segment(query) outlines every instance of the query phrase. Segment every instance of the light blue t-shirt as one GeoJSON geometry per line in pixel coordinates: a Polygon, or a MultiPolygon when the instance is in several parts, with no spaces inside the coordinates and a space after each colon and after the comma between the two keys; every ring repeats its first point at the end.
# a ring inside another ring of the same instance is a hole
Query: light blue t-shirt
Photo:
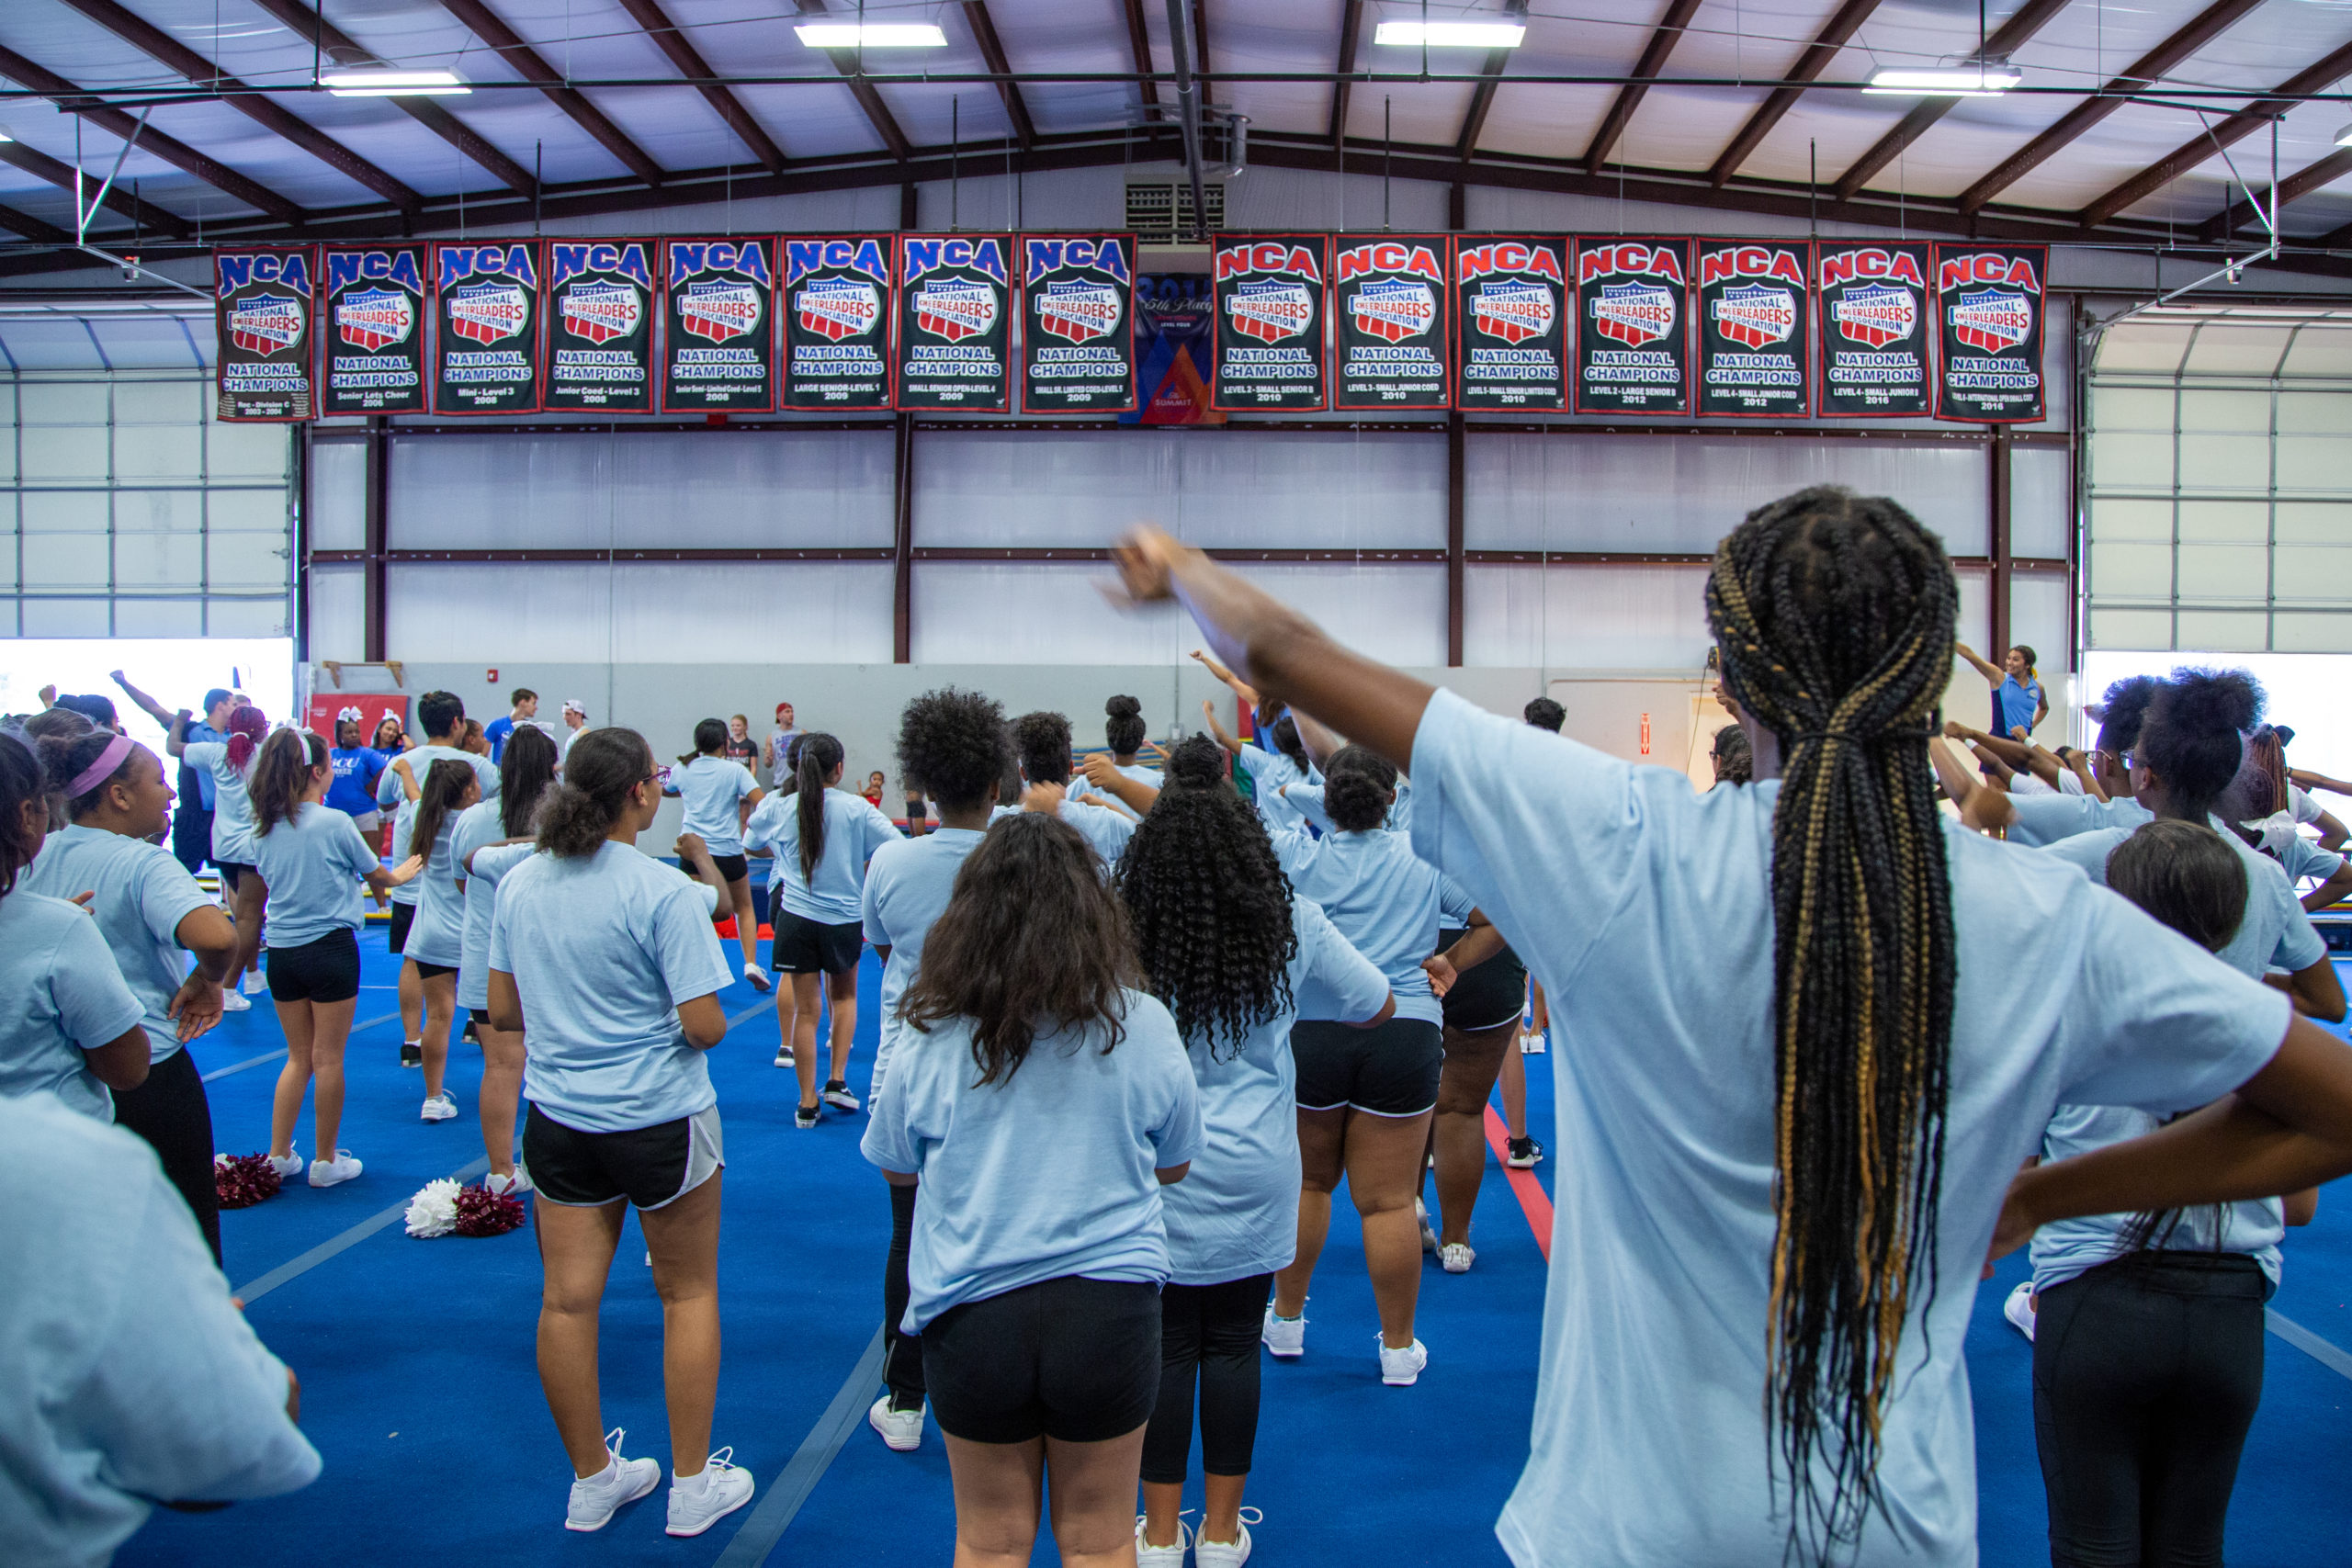
{"type": "Polygon", "coordinates": [[[1204,1137],[1185,1179],[1162,1192],[1172,1283],[1202,1286],[1274,1271],[1293,1261],[1295,1252],[1301,1174],[1290,1028],[1300,1020],[1362,1023],[1376,1016],[1391,992],[1386,977],[1342,937],[1317,904],[1295,896],[1291,906],[1298,949],[1287,971],[1294,1005],[1251,1031],[1237,1048],[1229,1038],[1184,1041],[1199,1091],[1204,1137]]]}
{"type": "Polygon", "coordinates": [[[901,841],[902,836],[889,819],[862,796],[835,788],[824,791],[822,847],[813,877],[803,877],[799,851],[799,795],[770,795],[756,807],[743,830],[742,840],[748,849],[772,851],[771,886],[779,886],[783,909],[820,924],[837,925],[857,922],[862,919],[862,889],[868,859],[886,844],[901,841]]]}
{"type": "Polygon", "coordinates": [[[415,841],[415,820],[406,826],[411,852],[424,854],[426,863],[411,885],[419,889],[416,912],[402,948],[403,959],[449,967],[462,964],[465,919],[464,874],[454,847],[458,827],[464,816],[487,807],[495,814],[499,803],[494,800],[460,810],[445,812],[434,841],[428,845],[415,841]]]}
{"type": "MultiPolygon", "coordinates": [[[[1066,793],[1066,798],[1099,806],[1132,817],[1132,808],[1123,800],[1106,791],[1096,789],[1082,773],[1073,773],[1066,793]]],[[[1122,766],[1114,763],[1114,769],[1124,776],[1155,790],[1165,788],[1162,770],[1148,767],[1139,762],[1122,766]]]]}
{"type": "MultiPolygon", "coordinates": [[[[2258,977],[2269,966],[2297,971],[2319,963],[2326,954],[2325,944],[2298,900],[2280,865],[2215,824],[2216,831],[2240,856],[2247,876],[2247,908],[2236,932],[2216,956],[2240,973],[2258,977]]],[[[2075,835],[2041,849],[2039,852],[2076,865],[2095,883],[2105,886],[2107,861],[2132,833],[2120,827],[2075,835]]]]}
{"type": "Polygon", "coordinates": [[[628,845],[607,840],[591,856],[533,855],[502,878],[492,931],[489,967],[514,976],[523,1010],[526,1039],[525,1098],[566,1127],[590,1132],[625,1131],[657,1125],[695,1114],[717,1103],[702,1051],[687,1043],[674,1011],[678,1003],[714,994],[737,978],[722,953],[706,903],[690,878],[628,845]]]}
{"type": "Polygon", "coordinates": [[[684,806],[683,832],[701,836],[713,857],[743,854],[740,802],[760,789],[754,775],[741,764],[718,756],[697,755],[691,762],[673,770],[669,787],[676,792],[684,806]]]}
{"type": "Polygon", "coordinates": [[[1066,797],[1057,809],[1057,818],[1076,829],[1102,859],[1106,873],[1117,865],[1136,830],[1136,819],[1108,807],[1072,800],[1066,797]]]}
{"type": "Polygon", "coordinates": [[[363,919],[361,879],[381,866],[376,851],[349,816],[318,803],[300,804],[293,819],[277,823],[256,841],[254,864],[268,890],[265,919],[275,948],[288,949],[322,939],[338,929],[358,930],[363,919]]]}
{"type": "MultiPolygon", "coordinates": [[[[1681,771],[1630,764],[1437,691],[1421,718],[1408,761],[1417,786],[1413,847],[1465,887],[1546,988],[1556,1041],[1555,1213],[1530,1458],[1497,1529],[1517,1564],[1770,1564],[1782,1561],[1788,1524],[1764,1423],[1774,1208],[1774,931],[1770,860],[1778,781],[1698,795],[1681,771]]],[[[1944,827],[1957,951],[1934,1294],[1916,1289],[1896,1353],[1878,1473],[1886,1512],[1872,1514],[1849,1561],[1862,1568],[1963,1568],[1976,1562],[1976,1480],[1964,1343],[1983,1261],[2009,1182],[2061,1102],[2131,1104],[2161,1114],[2211,1102],[2267,1066],[2289,1027],[2288,998],[2243,976],[2064,866],[1960,829],[1944,827]]]]}
{"type": "Polygon", "coordinates": [[[2037,679],[2021,683],[2012,675],[2005,675],[2003,682],[1994,694],[1995,701],[2000,714],[2000,733],[2003,739],[2009,739],[2012,728],[2023,726],[2030,732],[2043,697],[2043,688],[2037,679]]]}
{"type": "MultiPolygon", "coordinates": [[[[405,757],[416,784],[422,789],[435,761],[447,760],[464,761],[473,767],[483,801],[496,798],[502,789],[500,771],[487,759],[458,748],[430,743],[419,745],[391,760],[393,763],[405,757]]],[[[376,798],[380,807],[393,807],[390,853],[396,864],[414,852],[410,845],[410,825],[416,806],[408,799],[395,766],[389,762],[377,783],[376,798]]],[[[423,896],[422,877],[390,889],[391,902],[416,905],[423,896]]]]}
{"type": "Polygon", "coordinates": [[[252,864],[254,860],[254,819],[246,773],[232,766],[228,758],[228,740],[190,742],[183,748],[182,761],[214,783],[211,857],[216,864],[252,864]]]}
{"type": "Polygon", "coordinates": [[[488,953],[498,878],[535,851],[531,843],[501,845],[505,836],[499,801],[480,802],[460,814],[451,838],[451,858],[458,875],[463,878],[463,926],[458,985],[458,1005],[471,1009],[488,1009],[488,953]]]}
{"type": "Polygon", "coordinates": [[[181,1048],[175,1023],[167,1016],[170,1003],[187,976],[176,929],[188,915],[213,903],[169,851],[141,839],[74,824],[48,837],[36,861],[19,876],[17,890],[69,900],[88,890],[97,895],[88,907],[125,982],[141,1003],[153,1062],[161,1062],[181,1048]]]}
{"type": "Polygon", "coordinates": [[[2006,836],[2008,843],[2041,848],[2073,836],[2105,829],[2132,829],[2154,819],[2153,812],[2127,795],[2101,802],[2086,795],[2052,794],[2009,797],[2014,818],[2006,836]]]}
{"type": "Polygon", "coordinates": [[[1253,802],[1270,833],[1285,829],[1303,830],[1305,820],[1297,807],[1282,797],[1283,785],[1308,782],[1309,776],[1285,754],[1266,750],[1253,743],[1243,743],[1236,753],[1236,767],[1251,777],[1253,802]]]}
{"type": "Polygon", "coordinates": [[[872,945],[889,948],[881,984],[879,1036],[868,1100],[881,1096],[888,1066],[907,1028],[898,1015],[898,1003],[915,976],[928,932],[947,906],[958,871],[986,836],[981,830],[942,828],[924,837],[882,845],[868,863],[863,891],[863,936],[872,945]]]}
{"type": "Polygon", "coordinates": [[[1172,1019],[1156,998],[1125,990],[1125,1039],[1106,1054],[1103,1026],[1040,1034],[1012,1077],[977,1088],[969,1021],[950,1019],[908,1035],[892,1065],[891,1092],[876,1102],[861,1146],[866,1160],[886,1170],[917,1175],[931,1191],[953,1196],[917,1204],[909,1266],[910,1298],[900,1328],[913,1334],[954,1306],[1067,1276],[1162,1284],[1170,1276],[1161,1190],[1154,1172],[1195,1159],[1203,1138],[1198,1091],[1172,1019]]]}
{"type": "Polygon", "coordinates": [[[1419,964],[1436,952],[1441,927],[1464,928],[1475,905],[1464,890],[1418,856],[1409,837],[1382,829],[1333,833],[1313,840],[1302,829],[1271,832],[1274,851],[1296,893],[1317,903],[1353,948],[1383,972],[1396,999],[1396,1016],[1442,1025],[1442,1009],[1419,964]]]}
{"type": "MultiPolygon", "coordinates": [[[[76,1112],[110,1123],[114,1111],[111,1092],[88,1068],[84,1052],[109,1044],[143,1021],[145,1008],[125,982],[97,923],[71,902],[20,889],[0,897],[0,1096],[21,1096],[48,1090],[76,1112]]],[[[21,1164],[14,1149],[6,1164],[21,1164]]]]}
{"type": "MultiPolygon", "coordinates": [[[[1305,819],[1325,833],[1336,832],[1325,806],[1327,782],[1292,784],[1283,789],[1283,798],[1297,808],[1305,819]]],[[[1396,795],[1383,824],[1385,829],[1400,833],[1410,833],[1412,790],[1410,780],[1399,774],[1395,786],[1396,795]]]]}
{"type": "Polygon", "coordinates": [[[43,1095],[0,1102],[0,1432],[6,1432],[7,1464],[0,1472],[0,1540],[11,1565],[96,1568],[145,1522],[157,1499],[227,1502],[294,1492],[318,1477],[322,1459],[287,1415],[288,1368],[263,1346],[235,1303],[190,1213],[145,1140],[72,1113],[43,1095]]]}

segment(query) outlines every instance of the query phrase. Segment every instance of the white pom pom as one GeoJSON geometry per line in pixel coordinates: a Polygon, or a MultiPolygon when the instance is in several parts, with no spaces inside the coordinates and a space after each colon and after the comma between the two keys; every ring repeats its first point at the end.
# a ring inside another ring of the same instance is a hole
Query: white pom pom
{"type": "Polygon", "coordinates": [[[454,1227],[456,1217],[455,1202],[461,1187],[457,1181],[445,1179],[428,1182],[410,1201],[405,1217],[407,1234],[413,1237],[436,1237],[449,1234],[454,1227]]]}

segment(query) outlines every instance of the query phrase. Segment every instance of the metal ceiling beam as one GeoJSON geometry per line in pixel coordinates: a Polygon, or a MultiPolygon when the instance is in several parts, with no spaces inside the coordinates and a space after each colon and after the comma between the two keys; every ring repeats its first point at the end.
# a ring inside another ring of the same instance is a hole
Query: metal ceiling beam
{"type": "MultiPolygon", "coordinates": [[[[78,175],[74,166],[17,141],[0,142],[0,160],[69,192],[79,190],[85,200],[101,181],[78,175]]],[[[173,238],[186,239],[195,232],[194,224],[174,213],[145,203],[118,184],[106,188],[101,205],[141,227],[173,238]]],[[[106,231],[108,239],[118,240],[123,237],[119,231],[106,231]]]]}
{"type": "Polygon", "coordinates": [[[1599,175],[1648,90],[1647,81],[1658,76],[1702,0],[1672,0],[1668,10],[1656,28],[1632,73],[1636,79],[1623,85],[1581,160],[1588,174],[1599,175]]]}
{"type": "MultiPolygon", "coordinates": [[[[2277,183],[2277,204],[2281,210],[2295,201],[2352,174],[2352,149],[2339,149],[2277,183]]],[[[2247,191],[2245,197],[2231,203],[2224,212],[2207,221],[2198,232],[2210,241],[2223,241],[2259,220],[2259,214],[2267,214],[2271,204],[2267,186],[2260,192],[2247,191]]]]}
{"type": "Polygon", "coordinates": [[[701,84],[695,88],[756,159],[772,173],[781,173],[786,162],[784,153],[731,91],[712,82],[717,74],[671,18],[662,9],[656,0],[617,0],[625,10],[684,77],[701,84]]]}
{"type": "Polygon", "coordinates": [[[1212,72],[1209,32],[1205,15],[1206,0],[1187,0],[1187,7],[1191,14],[1193,25],[1193,69],[1196,75],[1208,76],[1212,72]]]}
{"type": "Polygon", "coordinates": [[[54,100],[62,109],[77,115],[128,143],[135,136],[141,148],[239,201],[289,224],[301,224],[307,216],[300,206],[149,125],[142,129],[139,119],[129,113],[96,102],[73,83],[14,51],[0,47],[0,73],[54,100]]]}
{"type": "Polygon", "coordinates": [[[1145,104],[1156,106],[1159,101],[1158,85],[1152,75],[1155,68],[1142,7],[1142,0],[1124,0],[1124,9],[1142,99],[1145,104]]]}
{"type": "Polygon", "coordinates": [[[1035,129],[1017,81],[1012,80],[1012,69],[984,0],[963,0],[962,9],[982,55],[990,71],[1004,78],[996,85],[1019,147],[1025,150],[1035,141],[1035,129]]]}
{"type": "MultiPolygon", "coordinates": [[[[874,85],[859,70],[858,51],[821,51],[842,77],[865,117],[892,156],[902,164],[911,156],[911,145],[874,85]]],[[[796,0],[797,9],[803,16],[823,16],[828,14],[824,0],[796,0]]]]}
{"type": "MultiPolygon", "coordinates": [[[[1729,182],[1770,131],[1804,95],[1803,86],[1783,86],[1774,89],[1758,107],[1708,172],[1710,184],[1720,187],[1729,182]]],[[[1792,82],[1814,82],[1827,69],[1843,47],[1876,8],[1881,0],[1846,0],[1785,75],[1792,82]]],[[[2228,3],[2255,4],[2260,0],[2228,0],[2228,3]]]]}
{"type": "Polygon", "coordinates": [[[525,78],[537,86],[548,98],[646,185],[660,186],[667,173],[577,90],[567,85],[562,75],[480,0],[440,0],[440,4],[525,78]]]}
{"type": "Polygon", "coordinates": [[[1455,145],[1457,156],[1466,162],[1476,150],[1492,107],[1501,76],[1512,51],[1508,50],[1489,51],[1455,145]]]}
{"type": "MultiPolygon", "coordinates": [[[[1924,98],[1891,130],[1852,164],[1838,181],[1835,193],[1840,201],[1852,199],[1875,175],[1960,103],[1957,97],[1924,98]]],[[[2030,0],[1984,39],[1982,48],[1969,58],[2006,59],[2064,10],[2070,0],[2030,0]]]]}
{"type": "Polygon", "coordinates": [[[413,188],[291,113],[276,99],[244,91],[247,85],[167,33],[110,0],[63,0],[64,4],[194,84],[214,86],[223,94],[222,102],[413,216],[422,213],[423,197],[413,188]]]}
{"type": "Polygon", "coordinates": [[[1344,0],[1337,59],[1337,68],[1340,79],[1335,82],[1329,136],[1335,148],[1344,142],[1352,84],[1346,78],[1355,71],[1363,18],[1363,0],[1344,0]]]}
{"type": "Polygon", "coordinates": [[[2324,91],[2352,72],[2352,43],[2346,43],[2321,61],[2277,87],[2278,96],[2253,103],[2204,130],[2166,156],[2127,179],[2088,204],[2076,217],[2086,226],[2106,221],[2270,123],[2308,95],[2324,91]]]}
{"type": "MultiPolygon", "coordinates": [[[[383,100],[417,121],[512,190],[527,198],[536,193],[537,184],[528,172],[473,131],[438,102],[429,98],[394,96],[383,100]]],[[[302,0],[252,0],[256,6],[303,42],[312,42],[322,55],[342,64],[358,64],[381,58],[326,21],[319,12],[302,0]]]]}
{"type": "Polygon", "coordinates": [[[0,206],[0,228],[22,235],[25,239],[57,245],[74,245],[74,236],[70,232],[13,208],[0,206]]]}
{"type": "Polygon", "coordinates": [[[2263,0],[2217,0],[2105,85],[2100,96],[2085,100],[1964,190],[1958,200],[1962,212],[1973,212],[2122,107],[2129,97],[2161,79],[2260,4],[2263,0]]]}

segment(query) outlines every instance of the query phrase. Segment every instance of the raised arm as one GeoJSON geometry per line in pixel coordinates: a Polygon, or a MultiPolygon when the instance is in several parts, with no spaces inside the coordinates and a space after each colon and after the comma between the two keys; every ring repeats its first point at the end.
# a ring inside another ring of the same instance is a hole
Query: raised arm
{"type": "Polygon", "coordinates": [[[1343,648],[1305,616],[1154,526],[1132,531],[1114,550],[1125,599],[1133,604],[1174,600],[1186,606],[1217,654],[1263,694],[1283,701],[1409,771],[1414,735],[1434,689],[1430,685],[1343,648]]]}
{"type": "Polygon", "coordinates": [[[1148,815],[1160,792],[1123,773],[1101,753],[1087,756],[1080,765],[1080,771],[1093,787],[1111,795],[1139,818],[1148,815]]]}
{"type": "Polygon", "coordinates": [[[1987,682],[1990,688],[1997,689],[2006,678],[2006,671],[1982,658],[1964,643],[1955,642],[1955,655],[1972,665],[1987,682]]]}
{"type": "Polygon", "coordinates": [[[1241,743],[1224,728],[1216,715],[1214,703],[1204,700],[1202,705],[1204,713],[1213,737],[1219,745],[1229,752],[1238,756],[1241,749],[1241,743]]]}
{"type": "Polygon", "coordinates": [[[2033,775],[2054,789],[2059,787],[2060,777],[2066,772],[2065,765],[2057,755],[2036,742],[2028,742],[2026,766],[2033,775]]]}
{"type": "Polygon", "coordinates": [[[159,725],[168,729],[173,723],[175,716],[172,710],[165,709],[157,700],[130,683],[120,670],[110,671],[110,677],[136,706],[145,713],[159,725]]]}
{"type": "Polygon", "coordinates": [[[2014,817],[2006,793],[1990,787],[1976,773],[1960,761],[1948,742],[1933,739],[1928,747],[1930,758],[1944,792],[1960,808],[1962,825],[1978,831],[1992,832],[2006,829],[2014,817]]]}
{"type": "Polygon", "coordinates": [[[168,723],[165,748],[168,754],[175,758],[182,757],[187,743],[186,731],[191,716],[187,710],[180,710],[168,723]]]}
{"type": "Polygon", "coordinates": [[[2288,769],[2288,777],[2291,783],[2307,790],[2317,789],[2346,795],[2352,795],[2352,784],[2308,770],[2301,769],[2288,769]]]}
{"type": "Polygon", "coordinates": [[[1261,693],[1238,678],[1232,671],[1203,650],[1195,649],[1190,656],[1199,661],[1217,679],[1231,690],[1245,707],[1254,708],[1261,699],[1261,693]]]}
{"type": "Polygon", "coordinates": [[[2031,746],[2009,738],[1996,736],[1956,720],[1948,720],[1943,728],[1945,736],[1989,752],[2013,772],[2028,768],[2031,746]]]}
{"type": "Polygon", "coordinates": [[[2071,747],[2062,747],[2056,754],[2081,784],[2086,796],[2103,804],[2110,798],[2092,773],[2086,754],[2071,747]]]}

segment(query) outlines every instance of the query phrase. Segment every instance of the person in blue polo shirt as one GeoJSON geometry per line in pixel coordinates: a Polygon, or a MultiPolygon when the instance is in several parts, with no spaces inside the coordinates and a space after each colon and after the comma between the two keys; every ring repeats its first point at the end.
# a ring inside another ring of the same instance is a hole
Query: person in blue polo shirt
{"type": "Polygon", "coordinates": [[[2000,737],[2017,739],[2020,728],[2029,735],[2049,713],[2046,694],[2037,676],[2035,650],[2025,645],[2013,646],[2006,654],[2003,667],[1995,667],[1963,643],[1955,643],[1955,652],[1985,678],[1991,690],[1996,728],[2000,737]]]}

